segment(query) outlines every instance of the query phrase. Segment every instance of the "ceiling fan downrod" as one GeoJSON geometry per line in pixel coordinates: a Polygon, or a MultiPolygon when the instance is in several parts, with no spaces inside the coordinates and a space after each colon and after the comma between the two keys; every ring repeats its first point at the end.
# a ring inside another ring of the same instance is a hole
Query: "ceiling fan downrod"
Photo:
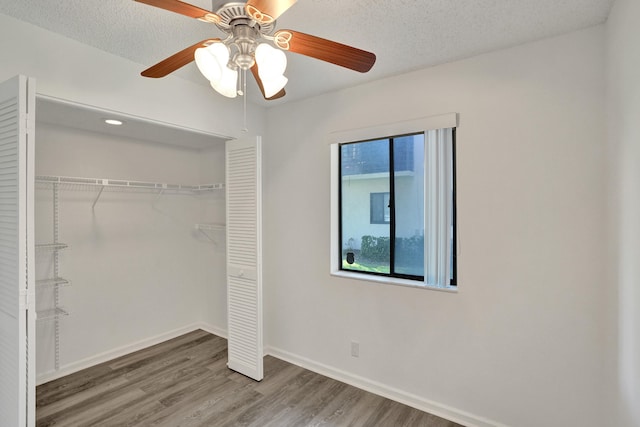
{"type": "Polygon", "coordinates": [[[235,66],[240,69],[245,71],[251,68],[255,63],[255,52],[260,36],[259,31],[254,27],[250,25],[251,20],[242,18],[233,20],[231,30],[232,37],[227,45],[235,51],[231,57],[231,66],[235,66]]]}

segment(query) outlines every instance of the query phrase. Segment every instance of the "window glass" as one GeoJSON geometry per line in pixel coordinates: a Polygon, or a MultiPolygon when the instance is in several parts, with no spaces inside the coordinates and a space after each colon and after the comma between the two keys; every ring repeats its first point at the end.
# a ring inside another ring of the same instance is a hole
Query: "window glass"
{"type": "Polygon", "coordinates": [[[424,171],[424,134],[393,138],[393,144],[395,225],[394,264],[394,272],[401,275],[424,276],[424,184],[425,180],[424,171]]]}
{"type": "Polygon", "coordinates": [[[340,197],[341,209],[341,225],[342,269],[374,273],[388,274],[390,270],[390,209],[384,207],[389,205],[389,198],[383,195],[390,194],[389,151],[389,139],[340,145],[341,179],[340,197]],[[385,216],[389,217],[389,221],[385,221],[385,216]]]}

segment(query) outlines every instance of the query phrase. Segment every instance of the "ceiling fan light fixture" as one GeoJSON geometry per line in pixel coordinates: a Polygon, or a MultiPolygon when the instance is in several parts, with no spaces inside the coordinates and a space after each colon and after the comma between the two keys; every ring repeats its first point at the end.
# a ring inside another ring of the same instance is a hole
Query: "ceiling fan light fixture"
{"type": "Polygon", "coordinates": [[[217,83],[221,80],[229,59],[229,50],[223,43],[215,43],[205,48],[197,48],[194,55],[196,64],[199,70],[208,81],[217,83]]]}
{"type": "Polygon", "coordinates": [[[262,83],[264,90],[264,96],[268,99],[272,97],[282,90],[288,82],[288,78],[282,75],[278,76],[274,76],[270,78],[261,78],[262,83]]]}
{"type": "Polygon", "coordinates": [[[287,61],[286,56],[283,51],[275,48],[266,43],[262,43],[257,46],[255,53],[255,58],[261,72],[267,75],[283,75],[287,65],[287,61]]]}
{"type": "Polygon", "coordinates": [[[264,88],[266,98],[270,98],[284,88],[288,80],[284,75],[287,64],[286,56],[283,51],[276,49],[266,43],[262,43],[257,46],[255,53],[255,58],[258,65],[258,72],[264,88]]]}
{"type": "Polygon", "coordinates": [[[212,87],[219,93],[226,97],[233,98],[237,96],[237,70],[230,69],[228,65],[230,53],[228,47],[222,43],[215,43],[207,47],[196,49],[194,56],[196,64],[203,76],[209,80],[212,87]]]}
{"type": "Polygon", "coordinates": [[[237,70],[233,70],[225,66],[223,70],[221,78],[217,81],[211,81],[211,85],[217,92],[226,97],[231,98],[235,98],[237,95],[237,88],[238,72],[237,70]]]}

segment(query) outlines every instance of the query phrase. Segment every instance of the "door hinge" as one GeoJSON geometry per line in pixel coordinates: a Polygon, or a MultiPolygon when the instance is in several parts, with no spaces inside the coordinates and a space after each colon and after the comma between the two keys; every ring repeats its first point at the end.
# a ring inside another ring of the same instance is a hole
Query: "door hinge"
{"type": "Polygon", "coordinates": [[[29,306],[29,293],[25,290],[21,290],[19,296],[19,307],[22,311],[23,310],[27,309],[29,306]]]}
{"type": "Polygon", "coordinates": [[[34,122],[32,119],[33,115],[28,113],[25,116],[25,128],[27,135],[32,135],[34,134],[35,128],[34,122]]]}

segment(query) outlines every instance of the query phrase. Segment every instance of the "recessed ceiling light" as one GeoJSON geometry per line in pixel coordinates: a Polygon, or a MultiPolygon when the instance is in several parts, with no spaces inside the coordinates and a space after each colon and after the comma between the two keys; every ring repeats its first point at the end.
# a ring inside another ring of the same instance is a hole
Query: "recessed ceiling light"
{"type": "Polygon", "coordinates": [[[118,126],[123,124],[123,122],[119,120],[113,119],[105,119],[104,122],[111,125],[115,125],[118,126]]]}

